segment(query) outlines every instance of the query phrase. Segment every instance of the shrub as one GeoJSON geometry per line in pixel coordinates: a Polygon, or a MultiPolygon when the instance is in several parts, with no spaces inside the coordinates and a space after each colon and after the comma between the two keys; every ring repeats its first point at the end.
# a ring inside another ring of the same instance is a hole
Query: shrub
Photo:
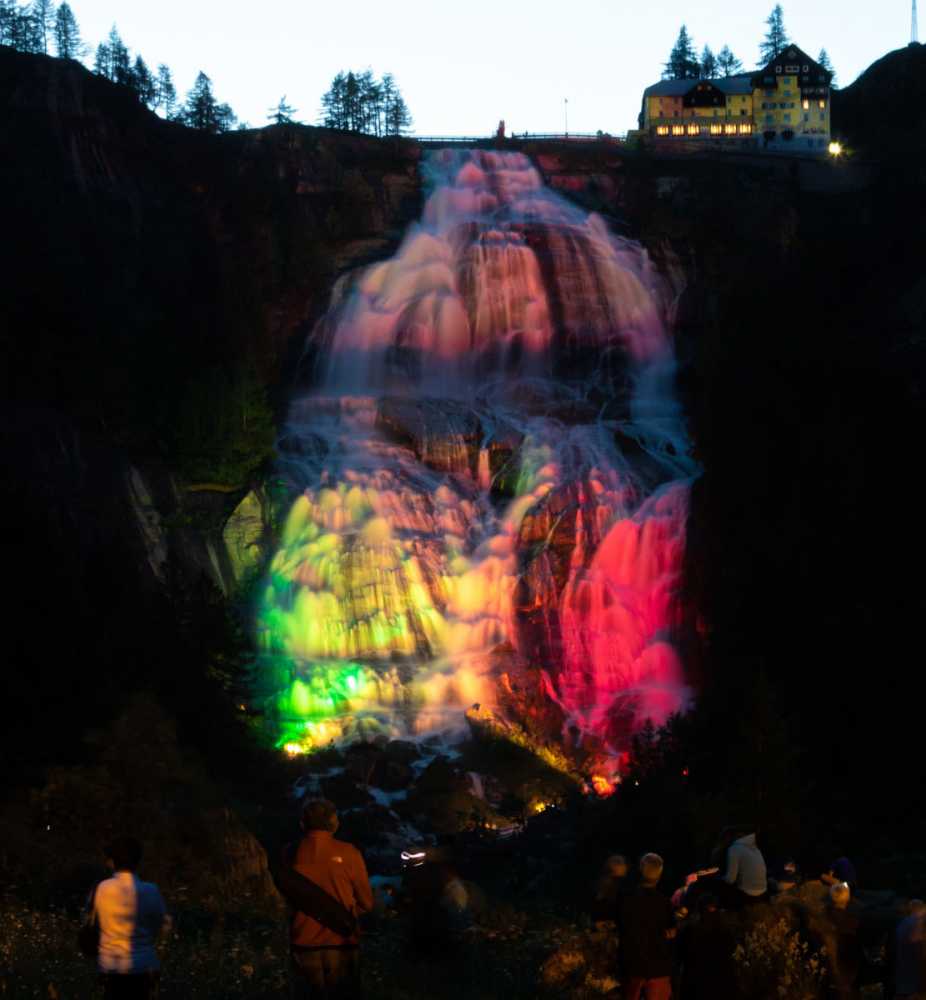
{"type": "Polygon", "coordinates": [[[739,983],[744,995],[754,1000],[810,1000],[818,995],[826,973],[826,959],[822,951],[811,951],[810,946],[789,925],[785,918],[761,921],[747,931],[743,940],[733,952],[739,983]]]}

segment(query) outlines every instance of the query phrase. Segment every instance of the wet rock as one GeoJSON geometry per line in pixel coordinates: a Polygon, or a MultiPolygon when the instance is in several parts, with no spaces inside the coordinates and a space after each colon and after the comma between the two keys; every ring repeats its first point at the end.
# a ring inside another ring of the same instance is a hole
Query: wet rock
{"type": "Polygon", "coordinates": [[[408,787],[414,780],[416,774],[410,765],[400,760],[384,757],[377,761],[370,783],[376,787],[388,791],[397,791],[408,787]]]}
{"type": "Polygon", "coordinates": [[[368,791],[359,787],[349,774],[343,773],[322,780],[321,786],[324,797],[330,799],[339,810],[356,807],[367,806],[373,803],[373,798],[368,791]]]}
{"type": "Polygon", "coordinates": [[[421,399],[419,400],[387,397],[379,401],[376,426],[394,440],[411,448],[419,460],[435,470],[467,475],[475,478],[478,473],[478,455],[483,435],[479,419],[468,406],[448,400],[421,399]]]}
{"type": "Polygon", "coordinates": [[[397,740],[393,740],[388,743],[384,749],[384,754],[387,759],[409,764],[421,758],[418,747],[413,743],[409,741],[397,740]]]}
{"type": "Polygon", "coordinates": [[[338,836],[362,849],[374,847],[386,847],[392,844],[392,838],[398,836],[401,825],[401,821],[392,810],[382,805],[374,804],[361,809],[344,814],[341,818],[338,836]]]}
{"type": "Polygon", "coordinates": [[[251,490],[237,506],[225,524],[222,536],[236,582],[240,583],[244,577],[255,570],[262,559],[265,534],[265,516],[263,499],[257,490],[251,490]]]}

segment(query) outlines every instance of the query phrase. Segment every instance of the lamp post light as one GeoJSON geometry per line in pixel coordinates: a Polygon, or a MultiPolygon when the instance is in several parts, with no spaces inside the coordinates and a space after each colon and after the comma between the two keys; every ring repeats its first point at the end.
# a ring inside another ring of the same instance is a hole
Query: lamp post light
{"type": "Polygon", "coordinates": [[[833,141],[829,143],[828,150],[829,154],[835,159],[837,159],[843,154],[843,146],[837,141],[833,141]]]}

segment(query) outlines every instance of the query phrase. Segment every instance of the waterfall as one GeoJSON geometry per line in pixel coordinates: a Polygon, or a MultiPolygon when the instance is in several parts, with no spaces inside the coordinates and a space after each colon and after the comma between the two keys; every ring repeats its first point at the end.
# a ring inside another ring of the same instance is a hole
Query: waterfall
{"type": "Polygon", "coordinates": [[[282,746],[296,753],[337,740],[432,732],[459,727],[470,704],[516,716],[529,732],[540,700],[568,743],[588,739],[617,757],[648,718],[659,724],[689,701],[684,669],[675,645],[689,483],[695,471],[674,386],[674,353],[665,323],[664,285],[642,249],[545,187],[528,157],[515,153],[441,150],[423,161],[428,196],[420,222],[412,226],[394,257],[351,276],[314,332],[321,362],[316,386],[293,401],[281,450],[281,470],[295,493],[256,614],[261,667],[282,746]]]}

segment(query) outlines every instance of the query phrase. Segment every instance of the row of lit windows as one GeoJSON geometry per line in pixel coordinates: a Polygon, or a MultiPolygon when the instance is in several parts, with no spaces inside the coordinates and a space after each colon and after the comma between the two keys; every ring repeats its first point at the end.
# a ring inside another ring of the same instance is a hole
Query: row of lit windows
{"type": "Polygon", "coordinates": [[[682,125],[661,125],[656,127],[656,135],[661,136],[697,136],[702,134],[719,135],[745,135],[752,134],[753,130],[752,123],[729,123],[723,124],[718,123],[705,126],[696,124],[682,125]]]}

